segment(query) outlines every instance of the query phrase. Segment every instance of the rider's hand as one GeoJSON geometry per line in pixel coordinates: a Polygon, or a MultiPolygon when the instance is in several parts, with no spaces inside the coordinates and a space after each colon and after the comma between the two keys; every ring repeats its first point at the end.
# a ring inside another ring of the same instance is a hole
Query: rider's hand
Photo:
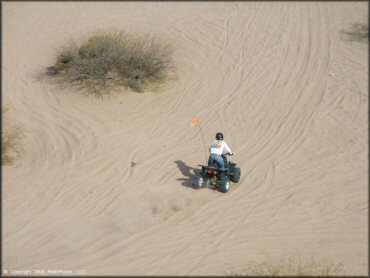
{"type": "Polygon", "coordinates": [[[234,154],[232,153],[227,153],[231,156],[234,154]]]}

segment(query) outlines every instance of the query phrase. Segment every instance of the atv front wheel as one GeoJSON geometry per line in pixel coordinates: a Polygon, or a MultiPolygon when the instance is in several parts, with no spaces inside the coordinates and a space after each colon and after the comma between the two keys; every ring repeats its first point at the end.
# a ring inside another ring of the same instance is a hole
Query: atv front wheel
{"type": "Polygon", "coordinates": [[[240,179],[240,175],[241,171],[240,168],[236,167],[233,170],[232,180],[234,183],[238,183],[240,179]]]}

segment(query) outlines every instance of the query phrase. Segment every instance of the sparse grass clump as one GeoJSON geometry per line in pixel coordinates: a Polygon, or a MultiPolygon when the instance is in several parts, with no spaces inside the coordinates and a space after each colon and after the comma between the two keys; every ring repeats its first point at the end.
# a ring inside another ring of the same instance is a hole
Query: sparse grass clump
{"type": "Polygon", "coordinates": [[[230,271],[229,275],[236,276],[249,276],[247,275],[256,276],[296,276],[300,277],[305,276],[341,276],[345,275],[344,267],[341,263],[337,264],[330,263],[326,260],[321,260],[319,261],[312,258],[311,257],[311,261],[303,262],[299,259],[285,259],[283,258],[278,261],[274,260],[269,256],[264,262],[256,263],[251,263],[246,266],[245,269],[237,271],[234,270],[230,271]]]}
{"type": "MultiPolygon", "coordinates": [[[[12,125],[6,124],[8,125],[3,125],[1,140],[2,140],[1,146],[2,150],[2,159],[1,164],[4,165],[11,165],[19,158],[20,152],[20,140],[22,136],[21,128],[18,126],[12,125]]],[[[4,113],[6,112],[5,110],[4,113]]]]}
{"type": "Polygon", "coordinates": [[[357,24],[352,24],[349,30],[342,30],[342,33],[345,34],[350,41],[355,41],[368,42],[369,40],[369,27],[367,23],[355,23],[357,24]]]}
{"type": "Polygon", "coordinates": [[[138,92],[143,92],[148,85],[164,82],[173,69],[172,57],[172,51],[169,45],[161,43],[159,40],[149,36],[135,36],[131,34],[115,33],[105,33],[92,36],[79,46],[73,42],[61,50],[56,57],[56,62],[54,66],[48,68],[48,74],[57,76],[63,84],[68,84],[85,90],[90,93],[98,93],[106,92],[118,86],[126,86],[138,92]]]}

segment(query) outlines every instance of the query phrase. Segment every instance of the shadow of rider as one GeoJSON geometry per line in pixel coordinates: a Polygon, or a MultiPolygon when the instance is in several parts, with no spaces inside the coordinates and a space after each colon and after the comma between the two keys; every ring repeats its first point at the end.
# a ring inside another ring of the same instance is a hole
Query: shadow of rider
{"type": "Polygon", "coordinates": [[[186,187],[193,187],[192,184],[192,178],[196,175],[200,173],[199,169],[193,168],[187,165],[183,161],[179,160],[174,161],[184,177],[176,180],[181,181],[181,184],[186,187]]]}

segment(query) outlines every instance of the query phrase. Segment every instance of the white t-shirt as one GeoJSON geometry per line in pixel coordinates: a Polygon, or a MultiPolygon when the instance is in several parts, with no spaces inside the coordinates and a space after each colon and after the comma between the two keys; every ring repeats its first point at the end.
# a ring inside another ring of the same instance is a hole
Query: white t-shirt
{"type": "Polygon", "coordinates": [[[209,149],[209,152],[212,154],[222,155],[224,150],[226,149],[227,152],[232,153],[231,149],[229,147],[225,141],[221,140],[215,140],[211,145],[209,149]]]}

